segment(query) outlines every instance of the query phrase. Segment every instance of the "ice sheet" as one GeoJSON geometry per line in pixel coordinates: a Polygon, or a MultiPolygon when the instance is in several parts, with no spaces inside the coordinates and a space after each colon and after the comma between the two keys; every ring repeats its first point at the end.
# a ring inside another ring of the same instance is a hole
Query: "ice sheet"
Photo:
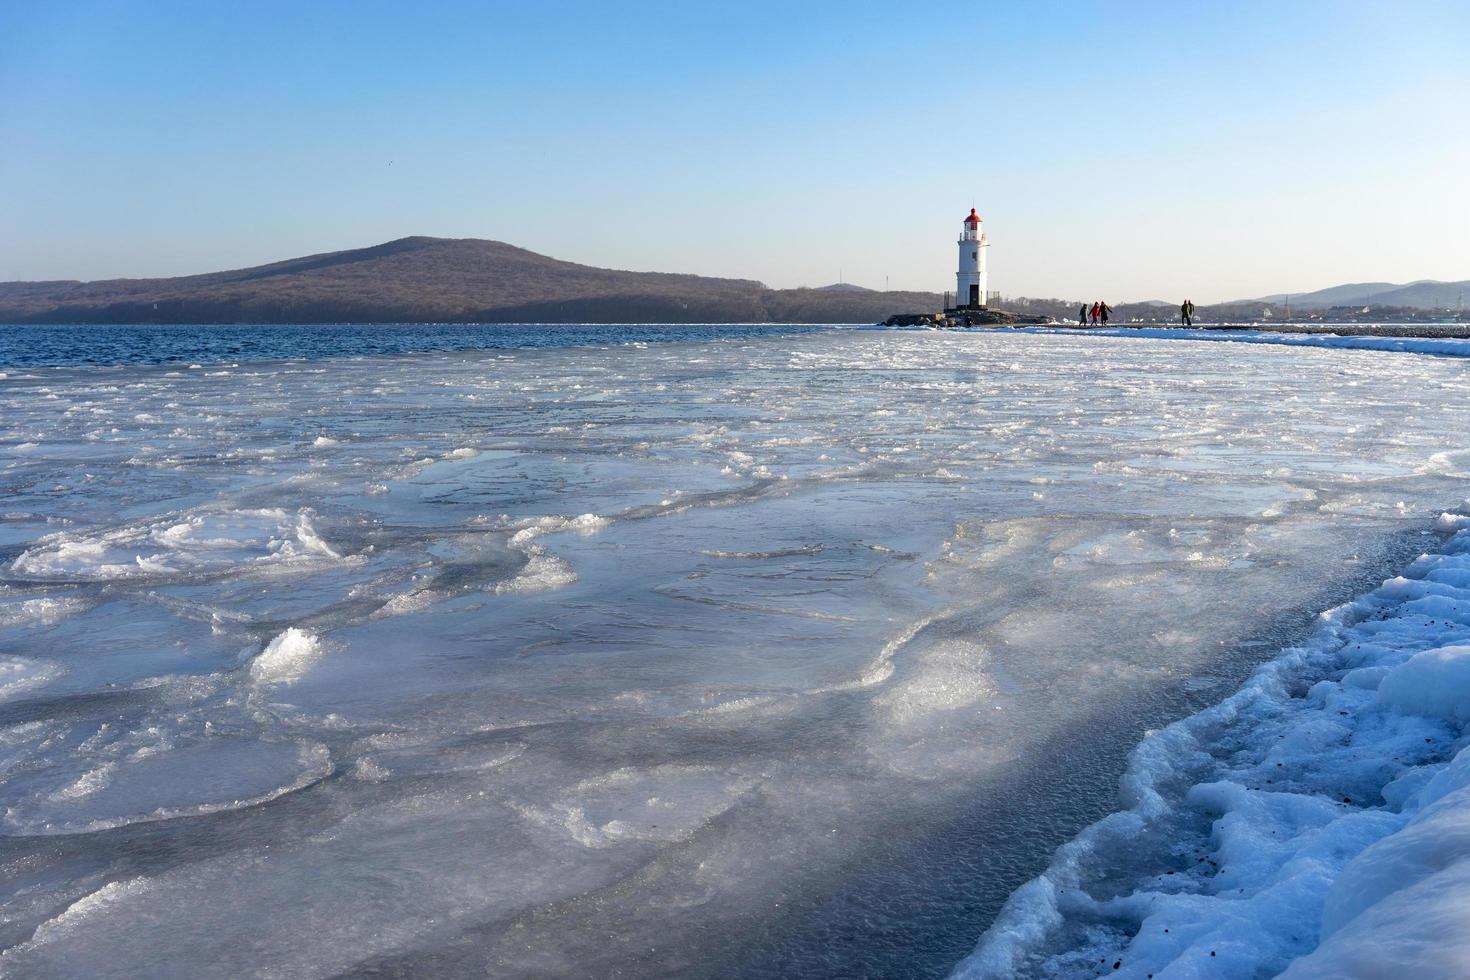
{"type": "Polygon", "coordinates": [[[1464,495],[1470,384],[1454,361],[1355,351],[1039,335],[832,332],[649,345],[99,369],[31,367],[0,383],[0,789],[4,970],[19,975],[328,975],[355,970],[515,976],[943,974],[968,952],[1012,890],[1043,870],[1053,849],[1111,808],[1126,753],[1145,732],[1209,705],[1312,624],[1312,612],[1358,591],[1464,495]]]}

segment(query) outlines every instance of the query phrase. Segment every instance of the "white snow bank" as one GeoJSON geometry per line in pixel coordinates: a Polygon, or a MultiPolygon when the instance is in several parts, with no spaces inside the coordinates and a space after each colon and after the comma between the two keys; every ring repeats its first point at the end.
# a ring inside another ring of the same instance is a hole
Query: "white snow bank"
{"type": "Polygon", "coordinates": [[[1151,735],[1134,751],[1121,788],[1130,808],[1101,820],[1059,850],[1047,872],[1015,893],[969,959],[956,970],[956,977],[1065,976],[1182,977],[1284,976],[1306,978],[1470,976],[1470,530],[1461,530],[1436,555],[1426,555],[1375,591],[1327,614],[1312,641],[1259,668],[1242,690],[1223,703],[1151,735]]]}
{"type": "Polygon", "coordinates": [[[1329,889],[1322,921],[1323,942],[1315,952],[1296,961],[1284,975],[1294,980],[1377,976],[1470,977],[1470,784],[1470,752],[1463,751],[1409,803],[1420,808],[1404,829],[1377,842],[1352,861],[1329,889]]]}
{"type": "Polygon", "coordinates": [[[1017,331],[1054,333],[1061,332],[1089,337],[1104,336],[1117,337],[1267,344],[1276,345],[1426,354],[1456,357],[1470,357],[1470,338],[1445,338],[1283,333],[1253,330],[1211,330],[1176,328],[1107,328],[1075,330],[1053,327],[1041,328],[1002,328],[1009,332],[1017,331]]]}

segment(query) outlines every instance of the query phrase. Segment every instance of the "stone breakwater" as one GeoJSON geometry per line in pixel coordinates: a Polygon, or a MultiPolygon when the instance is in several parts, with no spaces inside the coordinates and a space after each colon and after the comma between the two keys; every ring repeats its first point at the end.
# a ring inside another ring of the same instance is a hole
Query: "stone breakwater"
{"type": "Polygon", "coordinates": [[[1046,316],[1020,314],[999,310],[977,310],[973,311],[950,311],[929,313],[894,314],[881,325],[891,327],[927,327],[944,328],[984,326],[1037,325],[1054,324],[1055,320],[1046,316]]]}

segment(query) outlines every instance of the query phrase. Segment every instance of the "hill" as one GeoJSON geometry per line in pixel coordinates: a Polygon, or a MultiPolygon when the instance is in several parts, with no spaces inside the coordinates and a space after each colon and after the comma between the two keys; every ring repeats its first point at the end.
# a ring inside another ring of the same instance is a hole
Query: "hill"
{"type": "MultiPolygon", "coordinates": [[[[1449,282],[1422,280],[1406,284],[1375,282],[1346,284],[1305,293],[1289,295],[1292,309],[1325,309],[1333,307],[1373,306],[1441,310],[1457,309],[1461,293],[1470,292],[1470,280],[1449,282]]],[[[1266,303],[1280,306],[1283,298],[1281,294],[1249,300],[1243,300],[1238,303],[1266,303]]]]}
{"type": "Polygon", "coordinates": [[[566,262],[493,240],[410,237],[366,248],[307,256],[246,269],[172,278],[0,283],[0,322],[105,323],[514,322],[876,322],[899,308],[939,309],[939,293],[880,293],[863,290],[773,290],[754,280],[604,269],[566,262]]]}

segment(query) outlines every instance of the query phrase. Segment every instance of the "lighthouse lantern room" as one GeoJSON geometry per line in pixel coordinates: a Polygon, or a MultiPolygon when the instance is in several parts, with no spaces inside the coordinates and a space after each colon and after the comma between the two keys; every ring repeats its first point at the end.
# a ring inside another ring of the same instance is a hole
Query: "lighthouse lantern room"
{"type": "Polygon", "coordinates": [[[987,304],[986,250],[988,246],[987,237],[982,228],[982,220],[973,207],[970,213],[964,220],[962,236],[958,242],[959,253],[955,302],[957,309],[984,309],[987,304]]]}

